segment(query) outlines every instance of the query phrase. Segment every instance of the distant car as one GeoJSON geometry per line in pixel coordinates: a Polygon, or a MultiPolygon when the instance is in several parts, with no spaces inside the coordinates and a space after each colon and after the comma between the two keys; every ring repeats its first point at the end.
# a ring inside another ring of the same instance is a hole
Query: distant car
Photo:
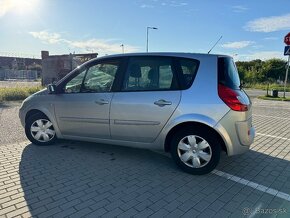
{"type": "Polygon", "coordinates": [[[57,138],[62,139],[78,140],[152,149],[162,149],[171,153],[174,160],[181,169],[191,174],[206,174],[213,170],[217,165],[220,159],[220,151],[224,150],[229,156],[242,153],[248,150],[254,139],[255,131],[252,125],[252,111],[250,99],[241,88],[237,69],[231,57],[220,55],[181,53],[138,53],[107,56],[91,60],[77,68],[57,83],[27,98],[20,108],[19,115],[28,139],[33,143],[39,145],[49,145],[54,143],[57,138]]]}

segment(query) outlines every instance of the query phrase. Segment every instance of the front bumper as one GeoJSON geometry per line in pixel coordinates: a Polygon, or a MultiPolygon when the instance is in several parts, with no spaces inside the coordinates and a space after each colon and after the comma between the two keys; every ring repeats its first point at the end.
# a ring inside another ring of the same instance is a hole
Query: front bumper
{"type": "Polygon", "coordinates": [[[19,110],[19,111],[18,115],[21,122],[21,124],[24,128],[25,126],[25,114],[23,109],[22,106],[19,110]]]}

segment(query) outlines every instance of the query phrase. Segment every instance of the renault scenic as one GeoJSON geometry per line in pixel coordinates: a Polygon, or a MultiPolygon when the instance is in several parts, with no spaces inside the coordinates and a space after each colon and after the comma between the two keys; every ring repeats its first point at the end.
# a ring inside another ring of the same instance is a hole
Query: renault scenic
{"type": "Polygon", "coordinates": [[[243,153],[247,151],[254,140],[255,130],[252,126],[252,108],[251,101],[241,87],[238,72],[232,57],[221,55],[183,53],[133,53],[107,56],[93,59],[78,67],[55,84],[49,85],[48,88],[34,94],[24,100],[20,109],[19,115],[27,137],[33,143],[39,145],[51,145],[58,139],[76,140],[160,150],[170,152],[175,163],[184,171],[194,174],[206,174],[213,170],[219,162],[221,151],[225,151],[229,156],[243,153]]]}

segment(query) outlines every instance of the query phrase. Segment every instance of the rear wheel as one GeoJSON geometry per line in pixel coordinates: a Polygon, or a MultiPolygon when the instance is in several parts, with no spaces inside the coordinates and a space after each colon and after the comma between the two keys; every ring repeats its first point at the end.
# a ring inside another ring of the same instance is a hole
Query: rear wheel
{"type": "Polygon", "coordinates": [[[218,165],[220,157],[220,149],[221,147],[217,138],[209,132],[202,128],[200,129],[186,129],[181,130],[174,135],[171,144],[171,154],[176,164],[184,171],[192,174],[199,175],[206,174],[212,171],[218,165]]]}
{"type": "Polygon", "coordinates": [[[53,144],[56,140],[56,135],[55,130],[52,123],[44,114],[38,113],[29,117],[26,122],[25,128],[25,132],[28,139],[33,143],[39,145],[48,145],[53,144]]]}

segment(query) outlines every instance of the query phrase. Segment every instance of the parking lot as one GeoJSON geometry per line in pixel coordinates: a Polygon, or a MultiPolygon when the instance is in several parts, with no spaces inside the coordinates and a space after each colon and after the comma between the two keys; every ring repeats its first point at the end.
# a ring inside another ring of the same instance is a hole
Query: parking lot
{"type": "Polygon", "coordinates": [[[290,102],[284,102],[264,101],[253,98],[253,121],[257,134],[250,151],[240,156],[228,157],[223,153],[219,165],[216,170],[206,176],[195,176],[184,173],[177,168],[168,154],[151,151],[91,143],[62,141],[55,145],[42,147],[30,144],[25,137],[17,115],[19,104],[0,105],[0,217],[84,217],[133,217],[181,217],[257,217],[261,216],[274,217],[290,217],[290,102]]]}

